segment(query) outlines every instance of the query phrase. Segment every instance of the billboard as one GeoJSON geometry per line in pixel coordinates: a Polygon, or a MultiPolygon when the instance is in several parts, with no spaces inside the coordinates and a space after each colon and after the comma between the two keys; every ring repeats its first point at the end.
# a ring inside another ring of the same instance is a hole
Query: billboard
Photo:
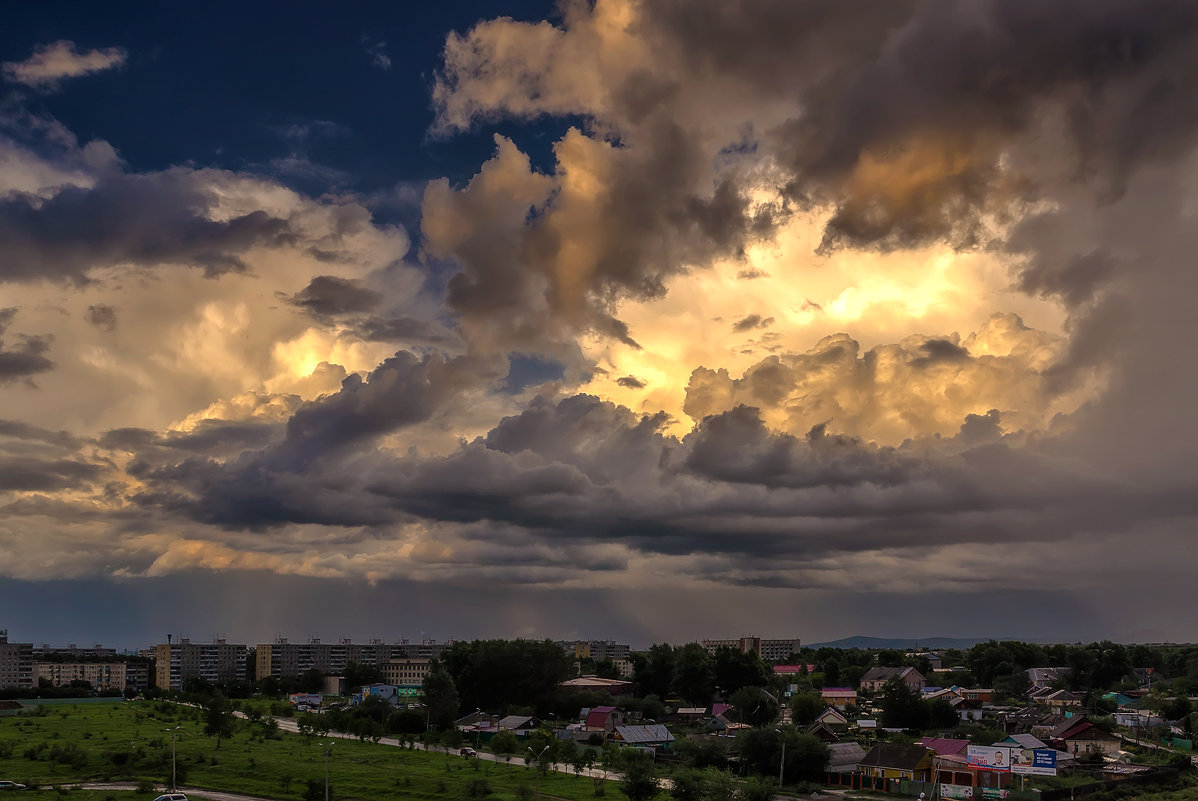
{"type": "Polygon", "coordinates": [[[1012,753],[1011,760],[1011,772],[1016,774],[1035,775],[1057,775],[1057,751],[1051,748],[1035,749],[1021,749],[1015,748],[1012,753]]]}
{"type": "Polygon", "coordinates": [[[1009,746],[978,746],[970,745],[967,750],[967,758],[968,764],[971,768],[1004,772],[1009,772],[1010,768],[1013,748],[1009,746]]]}
{"type": "Polygon", "coordinates": [[[320,707],[323,699],[321,694],[309,693],[294,693],[289,696],[289,703],[294,706],[303,705],[315,707],[320,707]]]}

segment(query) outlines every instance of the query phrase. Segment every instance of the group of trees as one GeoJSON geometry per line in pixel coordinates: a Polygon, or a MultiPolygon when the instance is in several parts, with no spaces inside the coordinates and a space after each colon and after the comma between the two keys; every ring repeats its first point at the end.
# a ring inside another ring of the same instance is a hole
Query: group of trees
{"type": "Polygon", "coordinates": [[[717,697],[728,698],[743,687],[765,687],[770,685],[773,673],[771,665],[762,661],[756,654],[729,647],[720,647],[713,656],[701,644],[693,642],[677,647],[666,644],[656,644],[646,651],[632,654],[633,677],[639,692],[665,698],[676,698],[697,706],[705,706],[717,697]]]}

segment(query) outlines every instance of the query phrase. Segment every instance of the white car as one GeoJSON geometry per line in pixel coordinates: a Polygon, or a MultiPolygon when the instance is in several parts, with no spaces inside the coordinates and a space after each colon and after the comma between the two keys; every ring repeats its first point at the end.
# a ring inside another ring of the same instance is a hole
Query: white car
{"type": "Polygon", "coordinates": [[[0,780],[0,790],[21,790],[26,789],[26,786],[12,781],[4,780],[0,780]]]}
{"type": "Polygon", "coordinates": [[[155,798],[154,801],[187,801],[186,795],[182,793],[177,792],[161,795],[155,798]]]}

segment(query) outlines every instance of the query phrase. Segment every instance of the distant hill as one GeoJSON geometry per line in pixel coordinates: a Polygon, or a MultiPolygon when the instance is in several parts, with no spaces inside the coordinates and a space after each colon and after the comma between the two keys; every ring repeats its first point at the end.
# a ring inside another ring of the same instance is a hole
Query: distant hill
{"type": "Polygon", "coordinates": [[[854,636],[828,642],[812,643],[802,643],[806,647],[816,649],[824,647],[850,649],[897,649],[910,650],[917,647],[921,649],[967,649],[979,643],[986,642],[992,638],[959,638],[939,637],[917,638],[883,638],[863,636],[854,636]]]}

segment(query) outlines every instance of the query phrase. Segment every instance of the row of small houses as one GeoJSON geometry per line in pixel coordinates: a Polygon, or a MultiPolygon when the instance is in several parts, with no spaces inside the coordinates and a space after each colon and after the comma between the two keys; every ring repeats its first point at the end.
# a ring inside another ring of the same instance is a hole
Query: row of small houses
{"type": "MultiPolygon", "coordinates": [[[[1017,780],[1017,774],[998,772],[970,766],[967,754],[971,740],[926,737],[913,744],[878,743],[868,753],[857,743],[833,743],[828,746],[831,756],[828,772],[833,773],[859,773],[870,779],[904,780],[970,787],[1005,788],[1017,780]]],[[[1119,737],[1098,727],[1083,714],[1063,720],[1042,738],[1030,733],[1011,734],[992,745],[1030,751],[1048,748],[1057,750],[1056,762],[1059,768],[1070,769],[1080,754],[1099,752],[1107,756],[1117,754],[1122,744],[1119,737]]],[[[1115,763],[1104,769],[1113,778],[1123,778],[1134,773],[1150,771],[1149,767],[1115,763]]]]}
{"type": "MultiPolygon", "coordinates": [[[[597,706],[581,710],[580,720],[554,732],[561,739],[571,739],[578,742],[609,741],[627,745],[657,749],[668,748],[674,741],[674,736],[664,724],[627,721],[624,710],[614,706],[597,706]]],[[[517,737],[525,737],[544,726],[544,721],[534,716],[513,715],[502,718],[479,711],[455,721],[455,727],[468,737],[474,737],[480,742],[487,742],[501,732],[508,731],[517,737]]]]}

